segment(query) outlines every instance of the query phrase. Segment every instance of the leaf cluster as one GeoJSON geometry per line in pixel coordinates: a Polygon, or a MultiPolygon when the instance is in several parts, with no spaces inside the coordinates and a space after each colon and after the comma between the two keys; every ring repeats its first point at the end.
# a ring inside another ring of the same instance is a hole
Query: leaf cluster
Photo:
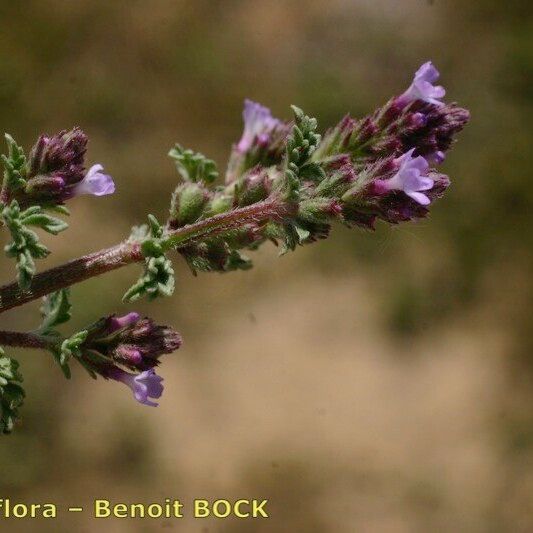
{"type": "Polygon", "coordinates": [[[41,243],[37,234],[30,227],[39,228],[51,234],[56,235],[67,228],[68,224],[62,220],[47,213],[39,206],[33,206],[21,211],[18,201],[14,200],[2,209],[0,215],[11,235],[12,240],[4,249],[8,257],[16,258],[17,277],[19,286],[26,291],[30,287],[32,278],[36,272],[35,259],[40,259],[48,256],[50,252],[46,246],[41,243]]]}
{"type": "Polygon", "coordinates": [[[173,294],[175,285],[174,274],[172,263],[165,255],[162,245],[162,239],[164,232],[164,228],[152,214],[148,216],[149,221],[148,225],[144,225],[133,229],[130,241],[134,241],[140,243],[142,252],[145,258],[144,270],[138,281],[123,295],[123,300],[129,302],[135,301],[145,296],[151,300],[161,296],[169,296],[173,294]]]}

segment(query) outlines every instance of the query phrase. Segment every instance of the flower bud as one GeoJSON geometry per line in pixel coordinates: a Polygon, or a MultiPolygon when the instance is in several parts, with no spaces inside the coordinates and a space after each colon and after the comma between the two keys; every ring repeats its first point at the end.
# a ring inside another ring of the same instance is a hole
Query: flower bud
{"type": "MultiPolygon", "coordinates": [[[[130,313],[122,317],[111,315],[100,320],[88,328],[88,335],[80,348],[86,360],[91,362],[91,354],[98,354],[98,360],[105,361],[112,366],[119,365],[134,371],[143,371],[157,366],[161,355],[170,353],[178,349],[182,344],[181,335],[169,327],[157,325],[149,318],[141,318],[138,313],[130,313]]],[[[95,371],[99,372],[99,363],[96,363],[95,371]]]]}
{"type": "Polygon", "coordinates": [[[29,161],[30,177],[38,175],[45,175],[61,173],[67,183],[72,184],[80,182],[84,175],[84,157],[86,152],[88,139],[84,132],[80,129],[76,127],[69,131],[64,130],[55,135],[50,137],[41,135],[30,153],[29,161]]]}
{"type": "Polygon", "coordinates": [[[169,222],[170,227],[174,229],[196,221],[201,215],[210,197],[209,191],[200,183],[187,182],[178,186],[175,190],[172,196],[170,211],[169,222]]]}
{"type": "Polygon", "coordinates": [[[265,167],[280,163],[285,151],[285,142],[293,125],[273,117],[269,109],[255,102],[245,99],[243,114],[244,130],[240,140],[233,147],[228,166],[226,177],[226,184],[233,183],[248,170],[259,164],[265,167]]]}
{"type": "Polygon", "coordinates": [[[326,222],[337,216],[341,213],[342,209],[340,205],[336,199],[322,197],[310,198],[312,199],[303,200],[300,204],[298,214],[298,218],[307,222],[320,223],[326,222]]]}
{"type": "Polygon", "coordinates": [[[235,187],[235,196],[238,206],[243,207],[260,201],[266,199],[269,195],[272,188],[270,179],[266,170],[260,167],[255,167],[238,180],[235,187]]]}
{"type": "Polygon", "coordinates": [[[317,196],[321,196],[331,198],[339,198],[354,184],[357,179],[357,175],[353,166],[350,162],[348,157],[348,162],[344,161],[342,162],[342,166],[337,167],[337,162],[325,166],[326,176],[317,186],[314,193],[317,196]]]}
{"type": "Polygon", "coordinates": [[[98,196],[114,193],[115,188],[114,183],[111,177],[103,172],[102,165],[93,165],[86,174],[84,167],[84,160],[88,138],[80,128],[75,128],[69,131],[63,131],[53,136],[41,135],[31,151],[29,158],[29,166],[28,179],[24,190],[17,192],[16,196],[20,204],[24,206],[37,204],[47,206],[62,205],[66,200],[81,194],[92,194],[98,196]]]}
{"type": "Polygon", "coordinates": [[[217,191],[209,201],[206,208],[206,215],[212,216],[226,212],[230,210],[233,206],[233,197],[229,195],[222,193],[217,193],[217,191]]]}

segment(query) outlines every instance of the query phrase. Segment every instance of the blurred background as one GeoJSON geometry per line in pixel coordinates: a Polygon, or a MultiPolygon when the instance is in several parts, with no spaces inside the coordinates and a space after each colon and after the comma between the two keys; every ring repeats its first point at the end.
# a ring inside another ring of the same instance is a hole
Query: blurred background
{"type": "MultiPolygon", "coordinates": [[[[0,441],[0,497],[18,501],[90,506],[93,497],[130,502],[153,502],[172,496],[188,503],[194,498],[269,498],[270,520],[129,520],[91,521],[89,513],[61,516],[61,522],[9,521],[10,531],[155,531],[165,528],[204,532],[525,532],[533,529],[533,392],[531,172],[532,119],[533,21],[531,6],[522,0],[308,0],[150,0],[28,0],[21,2],[0,1],[0,127],[29,149],[38,134],[80,125],[91,137],[87,164],[102,162],[117,183],[117,195],[100,199],[84,197],[71,201],[71,227],[61,238],[45,239],[53,251],[48,266],[117,242],[150,212],[163,217],[178,177],[166,153],[176,140],[215,159],[223,171],[231,143],[240,138],[242,101],[246,96],[270,106],[276,116],[288,117],[292,102],[318,118],[323,130],[349,111],[361,117],[405,89],[419,64],[431,58],[440,70],[449,96],[472,111],[472,120],[443,166],[454,185],[423,222],[392,227],[381,224],[375,234],[338,228],[329,239],[280,258],[272,245],[257,252],[253,271],[193,276],[177,258],[177,289],[174,298],[134,308],[176,328],[184,335],[184,347],[164,360],[165,394],[158,409],[140,407],[122,385],[90,380],[80,368],[67,383],[49,357],[38,352],[10,351],[20,359],[28,393],[19,430],[0,441]]],[[[107,314],[131,310],[119,302],[124,291],[139,274],[136,265],[74,287],[75,314],[65,333],[107,314]]],[[[38,325],[38,302],[1,316],[1,328],[24,330],[38,325]]],[[[7,259],[0,264],[1,283],[13,278],[13,265],[7,259]]]]}

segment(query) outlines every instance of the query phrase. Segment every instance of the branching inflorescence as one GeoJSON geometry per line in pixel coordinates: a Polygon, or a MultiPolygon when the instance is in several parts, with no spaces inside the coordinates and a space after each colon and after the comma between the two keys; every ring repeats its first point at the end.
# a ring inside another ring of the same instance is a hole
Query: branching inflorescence
{"type": "MultiPolygon", "coordinates": [[[[164,224],[150,214],[146,224],[133,228],[130,236],[115,246],[36,274],[36,262],[50,254],[33,229],[39,228],[56,236],[69,226],[60,216],[69,214],[65,202],[85,193],[97,196],[114,193],[115,184],[98,163],[85,172],[86,135],[78,128],[49,137],[42,134],[27,157],[19,145],[7,134],[8,154],[3,156],[4,178],[0,196],[0,221],[12,237],[4,252],[16,262],[17,280],[0,288],[0,312],[43,297],[41,326],[33,332],[0,331],[0,347],[15,346],[48,350],[68,378],[72,361],[77,361],[93,378],[100,377],[126,384],[140,403],[153,406],[163,392],[162,379],[155,372],[160,356],[174,351],[181,346],[181,336],[170,327],[160,326],[132,311],[124,316],[109,315],[66,337],[56,328],[70,319],[69,286],[132,263],[140,263],[144,271],[123,297],[125,301],[171,295],[174,290],[174,271],[167,252],[177,250],[194,273],[250,269],[251,261],[243,252],[255,249],[268,240],[279,246],[282,254],[308,243],[327,237],[335,220],[349,227],[373,229],[378,219],[393,224],[425,217],[432,202],[443,194],[449,185],[449,178],[436,170],[458,133],[469,120],[468,110],[443,102],[444,88],[434,85],[440,74],[430,62],[421,66],[408,89],[368,116],[357,120],[348,115],[322,137],[317,132],[317,121],[294,106],[292,122],[275,119],[267,108],[246,99],[244,107],[244,133],[233,147],[223,185],[219,183],[216,164],[202,155],[176,145],[169,153],[182,179],[171,198],[169,216],[164,224]]],[[[10,433],[25,395],[17,362],[0,350],[0,433],[10,433]]]]}

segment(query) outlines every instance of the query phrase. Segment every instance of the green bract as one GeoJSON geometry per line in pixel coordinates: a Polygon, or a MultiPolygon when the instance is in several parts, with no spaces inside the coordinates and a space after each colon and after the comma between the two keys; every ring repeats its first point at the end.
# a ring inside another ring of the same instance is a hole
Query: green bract
{"type": "Polygon", "coordinates": [[[21,385],[23,379],[18,370],[19,365],[17,361],[4,355],[4,351],[0,347],[0,433],[6,434],[11,433],[15,422],[18,418],[18,408],[23,404],[25,393],[21,385]]]}
{"type": "Polygon", "coordinates": [[[174,160],[178,171],[184,180],[194,182],[204,182],[208,184],[213,183],[218,177],[218,171],[215,162],[205,157],[203,154],[194,152],[189,149],[185,149],[177,143],[174,148],[170,150],[168,155],[174,160]]]}
{"type": "Polygon", "coordinates": [[[26,184],[27,160],[23,148],[17,145],[14,139],[9,134],[5,134],[5,138],[8,146],[8,155],[1,155],[4,167],[4,173],[3,190],[9,192],[21,188],[26,184]]]}
{"type": "Polygon", "coordinates": [[[44,258],[50,253],[47,247],[40,243],[38,235],[28,226],[38,227],[49,233],[56,235],[68,227],[67,223],[44,212],[40,206],[33,206],[21,211],[17,201],[13,200],[10,205],[3,208],[1,216],[11,235],[12,241],[4,249],[8,256],[16,258],[17,264],[18,281],[21,288],[26,289],[30,288],[31,280],[36,271],[34,259],[44,258]]]}
{"type": "Polygon", "coordinates": [[[70,290],[67,288],[50,294],[43,299],[43,303],[40,309],[43,320],[39,330],[44,334],[52,332],[54,327],[70,320],[72,306],[70,302],[70,290]]]}
{"type": "Polygon", "coordinates": [[[149,215],[149,224],[139,227],[133,228],[130,241],[139,243],[145,260],[144,272],[138,280],[123,296],[123,301],[133,302],[144,296],[153,299],[159,296],[169,296],[173,294],[175,285],[174,278],[174,272],[171,261],[165,257],[164,251],[161,245],[164,229],[153,215],[149,215]]]}

